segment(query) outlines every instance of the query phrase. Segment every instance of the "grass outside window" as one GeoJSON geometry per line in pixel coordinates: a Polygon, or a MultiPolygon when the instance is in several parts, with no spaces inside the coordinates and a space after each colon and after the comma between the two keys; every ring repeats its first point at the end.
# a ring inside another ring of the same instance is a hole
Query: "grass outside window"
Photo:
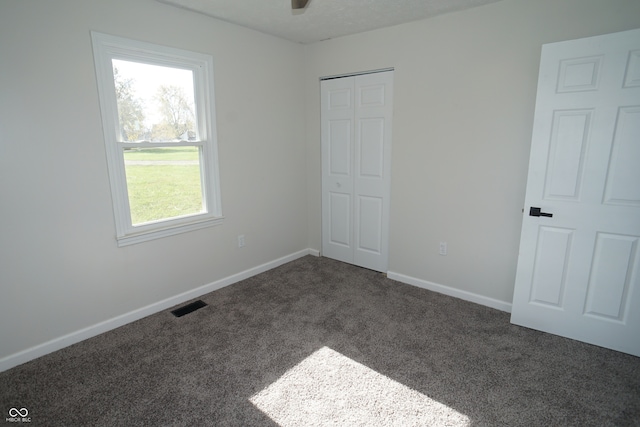
{"type": "Polygon", "coordinates": [[[146,148],[125,150],[124,154],[127,184],[132,224],[137,225],[160,220],[195,214],[203,212],[203,202],[199,158],[199,149],[195,147],[169,147],[165,148],[146,148]]]}

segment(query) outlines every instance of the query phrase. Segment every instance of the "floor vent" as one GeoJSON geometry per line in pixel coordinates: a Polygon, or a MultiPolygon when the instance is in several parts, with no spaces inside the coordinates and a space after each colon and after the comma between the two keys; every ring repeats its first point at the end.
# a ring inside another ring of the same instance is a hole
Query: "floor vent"
{"type": "Polygon", "coordinates": [[[203,307],[207,306],[208,305],[201,300],[200,300],[193,302],[182,307],[174,310],[170,312],[176,317],[181,317],[194,311],[203,307]]]}

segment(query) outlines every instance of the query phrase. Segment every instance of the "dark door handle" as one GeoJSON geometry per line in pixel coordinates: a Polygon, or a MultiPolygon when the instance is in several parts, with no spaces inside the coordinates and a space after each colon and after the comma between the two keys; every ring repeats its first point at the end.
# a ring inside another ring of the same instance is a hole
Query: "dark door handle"
{"type": "Polygon", "coordinates": [[[541,208],[537,207],[531,207],[530,210],[529,214],[530,216],[539,217],[541,216],[546,217],[553,217],[553,215],[554,214],[550,213],[541,212],[541,208]]]}

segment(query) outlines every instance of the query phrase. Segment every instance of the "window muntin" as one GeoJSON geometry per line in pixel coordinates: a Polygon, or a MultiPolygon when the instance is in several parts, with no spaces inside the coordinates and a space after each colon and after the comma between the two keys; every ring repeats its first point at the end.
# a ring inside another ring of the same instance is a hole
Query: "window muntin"
{"type": "Polygon", "coordinates": [[[219,197],[217,154],[214,125],[212,60],[211,56],[96,33],[92,33],[100,99],[113,200],[118,242],[120,246],[217,224],[222,220],[219,197]]]}

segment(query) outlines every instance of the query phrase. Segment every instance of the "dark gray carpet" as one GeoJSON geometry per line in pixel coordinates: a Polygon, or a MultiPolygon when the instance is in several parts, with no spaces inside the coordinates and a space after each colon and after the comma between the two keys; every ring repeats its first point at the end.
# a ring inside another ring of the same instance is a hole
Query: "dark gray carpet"
{"type": "Polygon", "coordinates": [[[318,425],[611,426],[640,425],[640,358],[511,325],[506,313],[388,280],[384,275],[328,259],[308,256],[200,298],[209,305],[178,319],[167,310],[12,369],[0,374],[0,422],[5,422],[10,408],[28,408],[31,425],[61,426],[170,425],[263,426],[318,425]]]}

